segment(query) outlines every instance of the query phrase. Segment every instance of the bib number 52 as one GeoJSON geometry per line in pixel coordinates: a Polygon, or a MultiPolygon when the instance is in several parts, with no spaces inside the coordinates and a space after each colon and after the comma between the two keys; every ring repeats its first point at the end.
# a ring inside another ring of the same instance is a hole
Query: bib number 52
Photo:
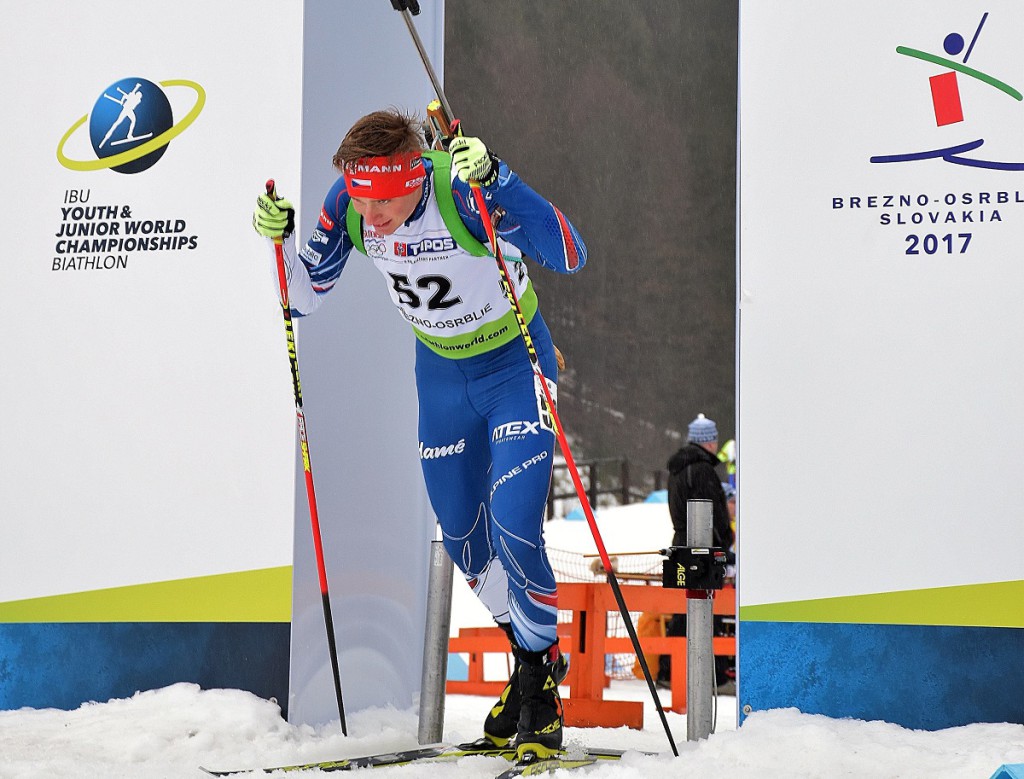
{"type": "MultiPolygon", "coordinates": [[[[426,307],[430,310],[444,310],[463,302],[460,296],[451,294],[452,286],[451,280],[446,277],[437,275],[426,275],[418,278],[415,283],[415,289],[427,295],[426,307]]],[[[401,274],[389,273],[393,288],[396,292],[401,303],[412,308],[419,308],[423,303],[421,295],[416,292],[408,276],[401,274]]]]}

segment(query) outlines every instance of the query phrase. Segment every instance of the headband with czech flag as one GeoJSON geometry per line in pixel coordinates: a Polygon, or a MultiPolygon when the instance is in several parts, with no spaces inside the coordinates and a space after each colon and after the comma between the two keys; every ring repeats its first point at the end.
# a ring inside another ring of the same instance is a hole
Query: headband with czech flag
{"type": "Polygon", "coordinates": [[[420,151],[389,156],[367,157],[346,163],[343,170],[346,188],[350,196],[378,200],[391,200],[419,190],[426,176],[420,151]]]}

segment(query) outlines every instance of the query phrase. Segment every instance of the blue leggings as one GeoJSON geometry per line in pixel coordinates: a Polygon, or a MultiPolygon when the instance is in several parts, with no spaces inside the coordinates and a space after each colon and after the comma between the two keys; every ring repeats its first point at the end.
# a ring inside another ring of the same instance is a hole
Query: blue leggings
{"type": "MultiPolygon", "coordinates": [[[[429,497],[442,531],[444,544],[453,561],[498,622],[511,623],[518,643],[530,652],[545,649],[556,641],[557,604],[555,579],[547,559],[542,532],[554,450],[554,433],[540,425],[535,379],[523,340],[519,338],[483,355],[460,359],[445,359],[416,341],[416,378],[419,401],[419,432],[421,464],[429,497]]],[[[550,333],[538,312],[529,326],[545,377],[557,381],[557,369],[550,333]]]]}

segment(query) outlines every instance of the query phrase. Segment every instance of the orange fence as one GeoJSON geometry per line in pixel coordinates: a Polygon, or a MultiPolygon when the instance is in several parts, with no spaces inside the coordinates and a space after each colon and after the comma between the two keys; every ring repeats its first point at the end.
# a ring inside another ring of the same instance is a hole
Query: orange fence
{"type": "MultiPolygon", "coordinates": [[[[571,656],[570,670],[565,682],[571,692],[563,701],[566,725],[578,727],[616,727],[625,725],[637,729],[643,728],[643,702],[604,700],[604,691],[609,683],[605,662],[605,655],[631,653],[635,651],[629,638],[607,636],[607,613],[620,611],[610,585],[603,583],[560,583],[558,587],[559,609],[573,612],[571,622],[557,624],[561,649],[571,656]]],[[[487,628],[465,628],[449,640],[449,652],[469,653],[469,676],[467,681],[447,681],[447,692],[452,693],[498,696],[507,681],[484,680],[484,655],[488,653],[509,654],[508,640],[498,627],[487,628]]],[[[686,637],[653,636],[639,638],[644,654],[669,654],[672,659],[671,704],[665,709],[681,713],[686,712],[686,637]]],[[[648,586],[620,586],[628,610],[632,612],[686,613],[685,590],[648,586]]],[[[735,588],[728,587],[715,594],[713,610],[715,615],[736,616],[735,588]]],[[[736,637],[714,637],[714,655],[736,656],[736,637]]],[[[655,676],[657,668],[650,668],[655,676]]]]}

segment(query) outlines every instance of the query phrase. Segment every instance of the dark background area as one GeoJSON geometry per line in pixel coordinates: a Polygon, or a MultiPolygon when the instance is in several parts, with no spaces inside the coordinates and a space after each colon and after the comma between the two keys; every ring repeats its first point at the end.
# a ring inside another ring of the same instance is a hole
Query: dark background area
{"type": "Polygon", "coordinates": [[[559,385],[559,410],[577,459],[626,456],[636,484],[660,468],[685,439],[686,425],[700,411],[718,422],[721,442],[735,435],[735,238],[737,3],[724,0],[581,0],[493,2],[445,0],[445,91],[467,134],[479,136],[536,190],[561,208],[580,231],[589,251],[588,265],[575,277],[531,267],[543,313],[568,364],[559,385]]]}

